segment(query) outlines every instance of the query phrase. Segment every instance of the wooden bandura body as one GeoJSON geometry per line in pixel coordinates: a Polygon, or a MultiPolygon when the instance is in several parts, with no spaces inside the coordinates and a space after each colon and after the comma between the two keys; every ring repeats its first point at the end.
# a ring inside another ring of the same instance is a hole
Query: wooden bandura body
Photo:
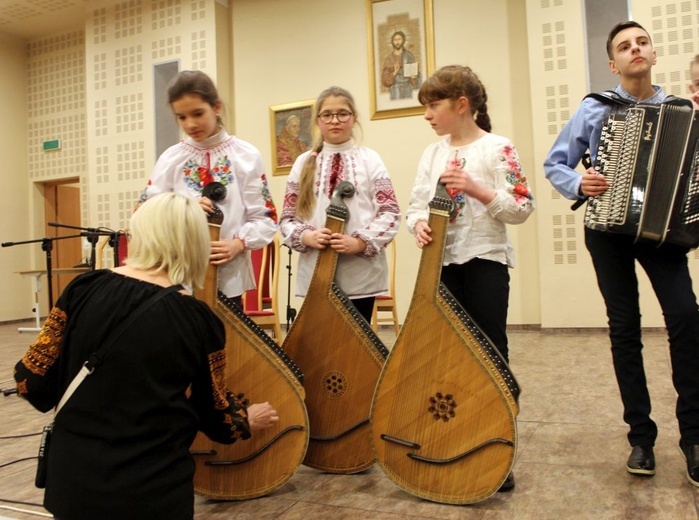
{"type": "Polygon", "coordinates": [[[519,388],[502,357],[440,281],[451,200],[441,184],[430,204],[429,226],[432,230],[432,243],[423,249],[415,290],[406,318],[378,381],[371,412],[371,436],[380,465],[390,479],[400,487],[414,495],[438,502],[460,504],[475,503],[488,497],[498,490],[512,468],[516,449],[516,422],[519,388]]]}
{"type": "MultiPolygon", "coordinates": [[[[217,288],[217,267],[209,266],[204,290],[195,291],[195,297],[206,302],[225,325],[227,362],[226,387],[244,395],[243,399],[249,404],[269,401],[279,412],[279,422],[269,429],[253,431],[251,439],[238,441],[231,445],[217,444],[199,432],[191,448],[195,463],[194,488],[196,493],[210,498],[226,500],[242,500],[266,495],[279,488],[289,480],[303,460],[308,446],[309,424],[305,406],[301,372],[298,368],[269,336],[248,318],[238,306],[230,302],[217,288]]],[[[219,240],[221,219],[215,225],[210,217],[211,241],[219,240]]]]}
{"type": "MultiPolygon", "coordinates": [[[[281,347],[303,370],[306,402],[311,428],[309,445],[304,464],[310,467],[332,473],[354,473],[370,467],[375,461],[369,434],[369,409],[375,386],[388,351],[347,297],[334,282],[338,253],[327,247],[319,253],[311,283],[299,313],[281,347]]],[[[334,233],[342,233],[347,215],[347,209],[341,197],[354,195],[354,187],[347,181],[338,185],[327,213],[326,227],[334,233]]]]}

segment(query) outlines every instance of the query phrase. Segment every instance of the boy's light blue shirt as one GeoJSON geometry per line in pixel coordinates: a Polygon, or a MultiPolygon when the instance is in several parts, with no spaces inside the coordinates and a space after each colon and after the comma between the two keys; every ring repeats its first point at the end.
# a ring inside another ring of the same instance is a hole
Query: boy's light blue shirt
{"type": "MultiPolygon", "coordinates": [[[[592,98],[586,98],[567,123],[557,138],[544,163],[545,174],[556,190],[569,199],[581,199],[579,192],[582,176],[574,171],[584,154],[589,151],[594,165],[603,124],[610,106],[592,98]]],[[[659,86],[653,85],[656,94],[642,101],[648,104],[660,104],[667,96],[659,86]]],[[[638,101],[636,97],[628,93],[622,86],[618,84],[613,90],[621,96],[634,102],[638,101]]]]}

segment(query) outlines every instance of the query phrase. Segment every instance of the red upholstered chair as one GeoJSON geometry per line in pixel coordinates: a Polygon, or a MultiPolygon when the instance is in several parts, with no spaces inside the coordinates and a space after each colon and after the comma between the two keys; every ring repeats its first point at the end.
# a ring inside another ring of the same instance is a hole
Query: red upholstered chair
{"type": "Polygon", "coordinates": [[[395,298],[395,275],[396,253],[396,238],[387,247],[387,251],[389,262],[389,293],[385,295],[381,295],[376,297],[372,314],[371,326],[376,333],[380,323],[392,323],[394,328],[395,334],[398,335],[399,331],[399,327],[398,316],[395,298]],[[379,313],[389,313],[391,316],[379,316],[379,313]]]}
{"type": "Polygon", "coordinates": [[[250,251],[257,288],[253,290],[246,291],[243,295],[243,309],[248,317],[263,329],[272,330],[274,338],[277,342],[281,342],[281,330],[279,318],[277,293],[278,289],[280,242],[276,234],[273,241],[263,249],[250,251]]]}
{"type": "MultiPolygon", "coordinates": [[[[110,266],[115,267],[114,262],[114,249],[109,245],[110,237],[108,236],[104,236],[99,239],[96,248],[95,267],[98,269],[105,268],[110,266]]],[[[118,242],[118,266],[123,266],[127,256],[128,246],[128,241],[126,232],[120,233],[117,238],[118,242]]]]}
{"type": "Polygon", "coordinates": [[[127,257],[128,249],[128,238],[125,232],[118,235],[117,249],[118,247],[118,262],[119,266],[125,265],[124,262],[127,257]]]}

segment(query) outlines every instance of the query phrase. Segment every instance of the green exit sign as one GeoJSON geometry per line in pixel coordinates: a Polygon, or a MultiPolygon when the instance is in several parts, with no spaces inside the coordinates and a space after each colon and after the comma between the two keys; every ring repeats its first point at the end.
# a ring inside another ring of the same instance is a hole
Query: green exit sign
{"type": "Polygon", "coordinates": [[[58,150],[61,148],[61,144],[59,139],[54,139],[56,140],[51,140],[43,141],[42,148],[43,146],[43,151],[49,151],[58,150]]]}

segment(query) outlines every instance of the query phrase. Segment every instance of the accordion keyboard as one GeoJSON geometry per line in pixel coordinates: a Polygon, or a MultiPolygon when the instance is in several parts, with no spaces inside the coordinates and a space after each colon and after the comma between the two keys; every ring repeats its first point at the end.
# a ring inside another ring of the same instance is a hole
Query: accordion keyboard
{"type": "Polygon", "coordinates": [[[623,225],[626,221],[628,208],[627,202],[631,191],[634,171],[635,170],[638,144],[642,136],[644,116],[644,111],[631,108],[626,116],[613,114],[608,118],[602,130],[595,169],[605,177],[610,187],[603,195],[590,199],[585,213],[584,222],[587,227],[605,231],[609,224],[623,225]]]}
{"type": "Polygon", "coordinates": [[[687,224],[699,222],[699,141],[693,151],[692,165],[689,170],[689,174],[687,194],[682,211],[682,224],[687,224]]]}

